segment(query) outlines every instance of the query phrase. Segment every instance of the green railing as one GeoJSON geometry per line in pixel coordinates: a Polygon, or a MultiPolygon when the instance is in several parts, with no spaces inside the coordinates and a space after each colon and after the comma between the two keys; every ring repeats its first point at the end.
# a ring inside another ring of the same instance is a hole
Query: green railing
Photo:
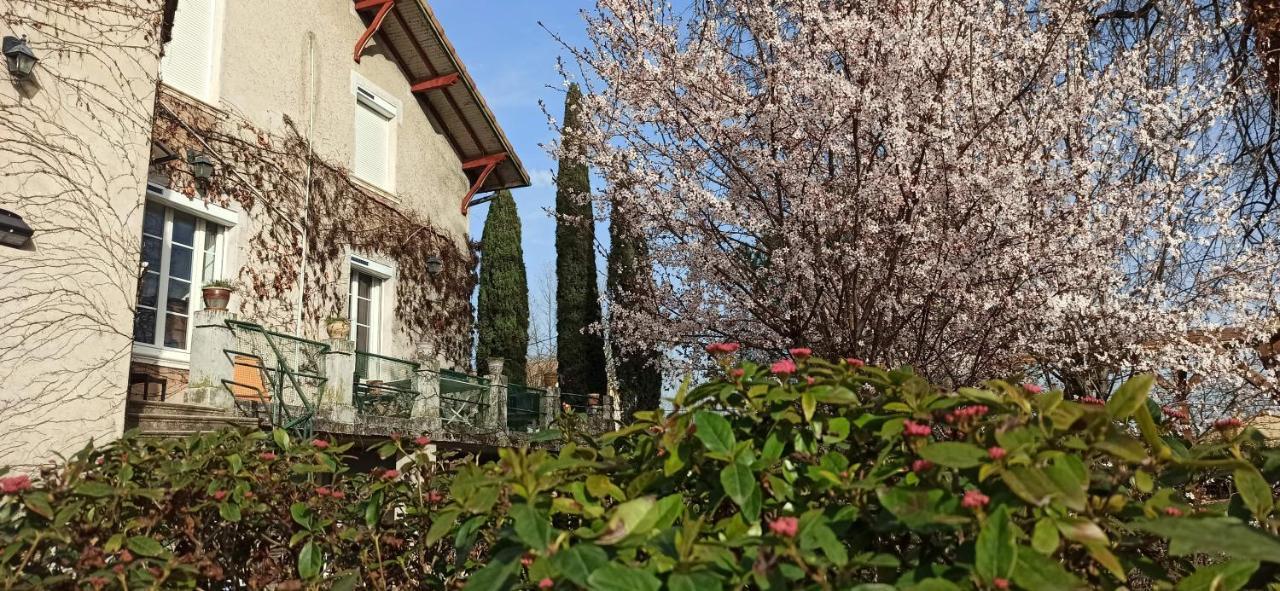
{"type": "Polygon", "coordinates": [[[236,336],[236,346],[224,350],[238,377],[222,380],[224,386],[241,402],[248,402],[255,407],[260,403],[267,409],[272,426],[283,428],[302,437],[309,437],[313,434],[315,411],[327,380],[324,374],[324,355],[330,349],[324,343],[269,330],[258,324],[228,319],[226,324],[236,336]]]}
{"type": "Polygon", "coordinates": [[[357,351],[355,355],[355,367],[353,401],[358,413],[369,415],[407,418],[411,416],[413,407],[420,393],[416,381],[420,365],[412,362],[387,356],[357,351]]]}
{"type": "Polygon", "coordinates": [[[507,392],[507,429],[512,432],[531,432],[536,430],[540,427],[541,405],[547,391],[518,384],[508,384],[506,388],[507,392]]]}
{"type": "Polygon", "coordinates": [[[584,413],[588,412],[591,406],[591,396],[584,394],[579,394],[567,392],[560,392],[560,399],[561,403],[570,407],[577,413],[584,413]]]}
{"type": "Polygon", "coordinates": [[[486,378],[448,370],[435,372],[439,380],[440,418],[443,426],[452,429],[475,430],[488,424],[487,419],[491,410],[491,406],[489,398],[490,384],[486,378]]]}

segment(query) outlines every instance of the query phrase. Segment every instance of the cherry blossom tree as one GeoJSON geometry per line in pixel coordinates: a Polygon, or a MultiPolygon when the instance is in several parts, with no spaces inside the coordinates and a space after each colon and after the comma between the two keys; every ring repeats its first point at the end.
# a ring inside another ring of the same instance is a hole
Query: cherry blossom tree
{"type": "Polygon", "coordinates": [[[603,185],[592,197],[602,203],[625,204],[630,224],[647,238],[658,287],[611,315],[612,333],[643,347],[696,347],[712,341],[735,340],[764,357],[801,343],[823,356],[854,356],[882,364],[912,364],[934,379],[956,384],[1021,371],[1041,371],[1076,394],[1109,390],[1112,381],[1136,370],[1160,370],[1169,396],[1220,405],[1223,395],[1276,394],[1276,378],[1256,348],[1277,330],[1280,247],[1256,238],[1259,228],[1276,228],[1276,208],[1241,208],[1240,106],[1266,100],[1266,78],[1247,67],[1222,67],[1223,38],[1239,39],[1247,16],[1237,4],[1171,0],[1139,11],[1114,0],[953,1],[704,0],[676,7],[655,0],[601,0],[587,19],[589,44],[573,49],[587,93],[576,135],[603,185]]]}

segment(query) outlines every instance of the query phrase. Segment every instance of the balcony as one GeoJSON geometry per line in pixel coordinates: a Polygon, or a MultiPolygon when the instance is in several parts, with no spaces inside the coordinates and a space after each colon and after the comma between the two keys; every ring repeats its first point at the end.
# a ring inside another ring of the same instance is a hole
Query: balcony
{"type": "Polygon", "coordinates": [[[509,445],[527,441],[531,434],[551,425],[567,408],[588,417],[591,429],[612,429],[620,418],[609,397],[580,395],[507,383],[502,374],[502,360],[488,360],[486,375],[471,375],[424,362],[353,350],[355,344],[346,340],[311,341],[238,319],[229,313],[204,310],[193,315],[190,386],[182,402],[221,408],[234,415],[256,417],[263,426],[281,426],[304,437],[319,433],[365,438],[404,434],[426,434],[438,442],[472,446],[509,445]]]}

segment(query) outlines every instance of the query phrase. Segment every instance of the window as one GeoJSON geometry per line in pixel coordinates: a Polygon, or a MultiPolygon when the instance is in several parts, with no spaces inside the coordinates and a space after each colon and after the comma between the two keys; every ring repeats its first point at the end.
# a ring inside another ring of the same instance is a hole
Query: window
{"type": "Polygon", "coordinates": [[[223,0],[178,0],[173,22],[171,39],[166,45],[160,68],[161,79],[169,86],[196,98],[209,102],[213,100],[213,88],[216,39],[217,5],[223,0]]]}
{"type": "Polygon", "coordinates": [[[221,278],[221,268],[224,233],[223,227],[185,212],[150,201],[145,206],[141,247],[141,270],[138,288],[138,304],[133,337],[136,343],[171,349],[188,350],[190,334],[188,320],[192,310],[192,298],[206,282],[221,278]]]}
{"type": "Polygon", "coordinates": [[[397,111],[395,106],[364,88],[356,87],[356,94],[354,155],[352,171],[356,177],[376,187],[390,192],[394,191],[394,161],[395,157],[393,129],[397,111]]]}
{"type": "Polygon", "coordinates": [[[355,337],[356,351],[377,353],[380,333],[380,306],[382,279],[353,267],[351,274],[350,291],[350,317],[355,337]]]}

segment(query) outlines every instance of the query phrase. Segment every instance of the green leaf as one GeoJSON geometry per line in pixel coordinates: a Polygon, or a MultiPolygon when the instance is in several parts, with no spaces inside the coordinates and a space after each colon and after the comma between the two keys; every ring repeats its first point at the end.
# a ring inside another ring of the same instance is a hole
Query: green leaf
{"type": "Polygon", "coordinates": [[[593,572],[588,579],[588,587],[595,591],[658,591],[661,587],[661,583],[653,574],[648,571],[615,563],[609,563],[593,572]]]}
{"type": "Polygon", "coordinates": [[[1178,583],[1175,589],[1179,591],[1236,591],[1243,588],[1260,565],[1257,561],[1233,560],[1221,563],[1202,566],[1178,583]]]}
{"type": "Polygon", "coordinates": [[[608,563],[608,555],[602,548],[589,544],[578,544],[567,549],[563,549],[551,556],[550,561],[557,571],[579,586],[586,586],[591,573],[608,563]]]}
{"type": "Polygon", "coordinates": [[[153,557],[158,557],[167,554],[166,549],[156,540],[148,536],[139,535],[128,538],[126,545],[130,551],[140,556],[153,557]]]}
{"type": "Polygon", "coordinates": [[[310,530],[313,522],[310,510],[307,504],[303,502],[295,502],[290,507],[290,512],[293,519],[299,525],[305,529],[310,530]]]}
{"type": "Polygon", "coordinates": [[[464,590],[469,591],[502,591],[512,588],[511,581],[518,571],[520,564],[518,560],[507,560],[505,561],[493,561],[467,578],[464,590]]]}
{"type": "MultiPolygon", "coordinates": [[[[724,468],[720,475],[720,481],[727,495],[747,513],[749,518],[753,512],[758,517],[760,503],[760,492],[753,473],[749,467],[737,463],[733,463],[724,468]]],[[[754,521],[753,517],[748,521],[754,521]]]]}
{"type": "Polygon", "coordinates": [[[224,502],[219,505],[219,513],[222,518],[223,519],[229,522],[239,522],[241,518],[241,513],[240,506],[233,502],[224,502]]]}
{"type": "Polygon", "coordinates": [[[104,497],[112,495],[115,491],[114,487],[104,483],[88,481],[81,483],[75,487],[74,492],[79,495],[98,498],[104,497]]]}
{"type": "Polygon", "coordinates": [[[694,572],[692,573],[673,573],[668,579],[666,588],[670,591],[703,591],[722,590],[723,586],[720,578],[711,573],[705,572],[694,572]]]}
{"type": "Polygon", "coordinates": [[[1280,539],[1248,525],[1235,518],[1169,518],[1135,522],[1130,527],[1169,538],[1170,542],[1170,553],[1176,556],[1202,553],[1206,554],[1221,553],[1240,560],[1254,560],[1280,563],[1280,539]]]}
{"type": "Polygon", "coordinates": [[[1058,492],[1057,486],[1041,469],[1031,466],[1016,466],[1002,472],[1001,477],[1010,490],[1025,501],[1036,506],[1042,506],[1048,503],[1058,492]]]}
{"type": "Polygon", "coordinates": [[[243,467],[243,462],[241,457],[237,454],[231,454],[226,457],[232,474],[236,474],[240,473],[243,467]]]}
{"type": "Polygon", "coordinates": [[[693,416],[696,429],[695,435],[709,451],[726,454],[730,454],[736,443],[730,423],[721,415],[706,411],[699,411],[693,416]]]}
{"type": "Polygon", "coordinates": [[[47,519],[53,519],[54,513],[47,493],[43,492],[34,492],[23,495],[23,501],[25,506],[31,511],[47,519]]]}
{"type": "Polygon", "coordinates": [[[928,445],[922,448],[919,453],[921,457],[940,465],[955,468],[970,468],[980,465],[988,456],[987,451],[969,443],[959,442],[941,442],[928,445]]]}
{"type": "Polygon", "coordinates": [[[514,521],[514,530],[521,541],[531,548],[544,551],[553,539],[555,534],[549,519],[544,513],[529,505],[519,504],[511,507],[510,514],[514,521]]]}
{"type": "Polygon", "coordinates": [[[323,566],[323,556],[321,550],[317,548],[313,540],[308,540],[300,550],[298,558],[298,571],[301,578],[306,579],[311,579],[317,576],[320,572],[323,566]]]}
{"type": "Polygon", "coordinates": [[[1057,527],[1052,518],[1045,517],[1039,520],[1035,526],[1032,537],[1032,547],[1038,552],[1047,556],[1052,555],[1058,548],[1060,541],[1057,527]]]}
{"type": "Polygon", "coordinates": [[[656,503],[652,496],[646,496],[626,502],[614,508],[604,532],[597,540],[599,544],[609,545],[618,543],[633,533],[636,527],[654,507],[656,503]]]}
{"type": "Polygon", "coordinates": [[[1024,589],[1039,591],[1074,591],[1087,588],[1084,582],[1063,568],[1057,561],[1047,557],[1029,548],[1020,546],[1017,551],[1017,557],[1012,579],[1018,586],[1024,589]]]}
{"type": "Polygon", "coordinates": [[[1008,578],[1014,568],[1017,552],[1016,527],[1011,521],[1006,505],[1000,505],[986,520],[977,538],[975,567],[979,575],[986,581],[991,581],[997,578],[1008,578]]]}
{"type": "Polygon", "coordinates": [[[885,509],[894,514],[902,524],[911,529],[922,529],[935,525],[949,525],[967,522],[969,518],[954,514],[957,506],[956,499],[947,495],[942,489],[917,489],[902,487],[894,488],[882,488],[877,491],[878,498],[885,509]]]}
{"type": "Polygon", "coordinates": [[[429,546],[436,544],[447,535],[454,525],[459,514],[459,511],[455,509],[448,509],[435,514],[431,526],[428,531],[425,543],[429,546]]]}
{"type": "Polygon", "coordinates": [[[803,415],[806,422],[811,422],[813,415],[816,410],[817,400],[812,391],[806,389],[801,396],[801,403],[803,415]]]}
{"type": "Polygon", "coordinates": [[[1264,521],[1273,508],[1273,499],[1271,495],[1271,487],[1255,467],[1251,466],[1243,466],[1236,469],[1233,474],[1236,488],[1245,504],[1259,521],[1264,521]]]}
{"type": "Polygon", "coordinates": [[[1142,374],[1129,379],[1116,390],[1106,402],[1105,409],[1109,416],[1115,419],[1122,420],[1127,418],[1144,405],[1154,382],[1154,376],[1150,374],[1142,374]]]}
{"type": "Polygon", "coordinates": [[[376,526],[379,521],[381,512],[380,512],[383,496],[383,491],[379,490],[370,496],[369,500],[366,504],[364,514],[366,525],[371,528],[376,526]]]}
{"type": "Polygon", "coordinates": [[[279,448],[284,451],[288,451],[290,443],[290,439],[288,434],[284,429],[276,427],[273,431],[272,436],[274,441],[279,448]]]}

